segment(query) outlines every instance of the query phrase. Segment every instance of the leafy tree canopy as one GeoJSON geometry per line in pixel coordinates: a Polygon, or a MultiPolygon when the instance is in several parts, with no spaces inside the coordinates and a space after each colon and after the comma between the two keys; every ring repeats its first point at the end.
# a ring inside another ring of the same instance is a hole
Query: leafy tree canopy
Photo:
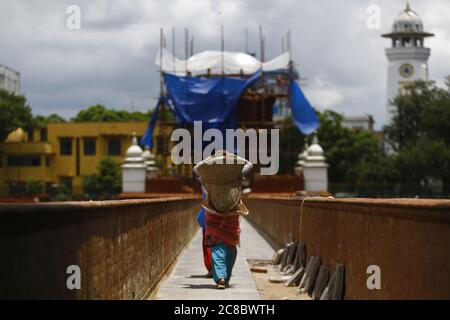
{"type": "Polygon", "coordinates": [[[50,123],[63,123],[67,122],[66,120],[57,114],[52,114],[48,116],[46,116],[38,115],[33,118],[33,126],[37,128],[45,128],[50,123]]]}
{"type": "Polygon", "coordinates": [[[44,191],[45,187],[44,183],[38,181],[32,177],[29,177],[26,182],[26,193],[33,196],[41,194],[44,191]]]}
{"type": "MultiPolygon", "coordinates": [[[[444,192],[450,192],[450,76],[446,78],[447,88],[439,88],[432,82],[417,81],[406,86],[404,94],[397,96],[392,102],[397,110],[392,122],[384,130],[385,139],[392,147],[394,152],[386,154],[380,149],[376,140],[371,132],[363,131],[355,131],[341,126],[342,116],[336,112],[328,110],[318,113],[321,125],[317,132],[319,141],[325,152],[325,156],[329,165],[328,173],[330,182],[335,183],[349,183],[362,186],[372,184],[395,185],[399,183],[409,185],[418,185],[425,188],[434,185],[442,185],[444,192]]],[[[292,124],[280,130],[280,147],[282,151],[279,167],[287,173],[291,173],[296,160],[296,155],[301,150],[305,139],[310,142],[310,137],[303,137],[292,124]],[[296,150],[295,155],[284,150],[296,150]]]]}
{"type": "Polygon", "coordinates": [[[446,78],[447,89],[438,88],[434,82],[417,81],[406,86],[404,94],[397,96],[392,103],[396,106],[396,112],[391,123],[385,127],[385,136],[395,152],[396,166],[397,170],[400,174],[400,180],[404,182],[414,182],[424,184],[436,180],[448,185],[450,184],[450,77],[446,78]]]}
{"type": "MultiPolygon", "coordinates": [[[[341,125],[343,117],[339,113],[329,110],[323,112],[317,112],[321,123],[317,133],[320,145],[323,147],[327,161],[329,165],[329,178],[331,182],[352,182],[357,183],[360,179],[361,168],[365,168],[365,171],[371,171],[366,165],[375,158],[382,156],[376,140],[372,133],[364,131],[354,131],[341,125]]],[[[300,133],[290,119],[280,132],[280,150],[283,150],[280,157],[280,173],[292,173],[299,152],[304,149],[305,142],[312,143],[312,136],[306,137],[300,133]]]]}
{"type": "Polygon", "coordinates": [[[21,95],[16,95],[5,90],[0,89],[0,141],[4,141],[10,133],[18,128],[22,128],[25,130],[29,130],[32,126],[32,117],[31,108],[27,104],[26,98],[21,95]]]}
{"type": "Polygon", "coordinates": [[[107,109],[106,107],[100,104],[98,104],[85,109],[80,111],[75,118],[72,119],[72,121],[79,122],[108,122],[131,121],[148,121],[151,116],[151,111],[145,112],[135,111],[131,112],[124,110],[107,109]]]}
{"type": "Polygon", "coordinates": [[[357,182],[361,180],[360,173],[361,167],[366,167],[374,158],[379,157],[381,152],[374,136],[371,132],[365,131],[355,131],[341,125],[343,116],[331,110],[327,110],[319,114],[321,125],[317,133],[320,143],[324,150],[325,156],[329,165],[329,178],[331,182],[357,182]]]}
{"type": "Polygon", "coordinates": [[[110,157],[104,157],[98,165],[96,174],[89,176],[85,177],[83,181],[83,188],[86,198],[91,199],[99,200],[114,199],[121,191],[122,185],[122,181],[121,170],[118,164],[110,157]]]}
{"type": "Polygon", "coordinates": [[[280,130],[280,152],[280,161],[279,174],[292,174],[294,169],[295,164],[298,159],[298,154],[300,150],[303,150],[307,137],[302,134],[295,125],[290,117],[283,125],[283,126],[280,130]]]}

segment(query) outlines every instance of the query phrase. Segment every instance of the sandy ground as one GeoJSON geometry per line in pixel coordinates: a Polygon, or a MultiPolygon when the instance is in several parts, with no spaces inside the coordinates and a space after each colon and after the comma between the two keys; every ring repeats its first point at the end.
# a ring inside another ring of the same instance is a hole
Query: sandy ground
{"type": "Polygon", "coordinates": [[[250,267],[254,267],[260,269],[266,269],[267,273],[252,272],[252,276],[254,280],[255,284],[262,300],[312,300],[307,294],[300,294],[295,290],[297,290],[297,286],[286,287],[284,283],[272,283],[267,280],[271,277],[281,277],[282,273],[279,271],[279,267],[271,264],[271,262],[266,260],[264,261],[251,261],[250,259],[249,263],[250,267]]]}

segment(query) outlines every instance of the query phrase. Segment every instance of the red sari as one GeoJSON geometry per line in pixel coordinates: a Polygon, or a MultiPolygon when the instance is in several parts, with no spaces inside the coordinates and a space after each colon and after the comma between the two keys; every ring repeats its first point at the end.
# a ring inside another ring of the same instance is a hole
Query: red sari
{"type": "Polygon", "coordinates": [[[205,234],[208,244],[209,245],[213,245],[221,243],[225,244],[229,246],[235,246],[239,244],[240,240],[240,218],[239,214],[225,215],[214,214],[206,211],[205,216],[206,227],[205,234]]]}
{"type": "Polygon", "coordinates": [[[207,245],[207,241],[205,233],[205,230],[203,230],[202,233],[202,240],[203,254],[204,262],[205,266],[208,271],[211,271],[211,248],[207,245]]]}

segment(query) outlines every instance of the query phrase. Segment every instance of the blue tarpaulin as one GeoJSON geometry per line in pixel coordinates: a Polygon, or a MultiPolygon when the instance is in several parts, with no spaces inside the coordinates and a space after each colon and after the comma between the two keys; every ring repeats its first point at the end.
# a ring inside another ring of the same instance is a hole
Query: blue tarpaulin
{"type": "Polygon", "coordinates": [[[311,134],[319,127],[320,123],[318,118],[314,110],[306,98],[298,85],[295,81],[291,81],[289,92],[290,101],[291,105],[292,115],[294,122],[298,128],[303,134],[307,135],[311,134]]]}
{"type": "Polygon", "coordinates": [[[183,77],[167,74],[164,76],[170,98],[174,105],[176,113],[179,116],[182,123],[194,124],[194,121],[202,121],[203,129],[214,128],[223,130],[237,127],[235,109],[241,95],[246,88],[259,79],[261,73],[257,72],[248,79],[239,79],[228,77],[220,77],[206,78],[187,76],[183,77]]]}
{"type": "MultiPolygon", "coordinates": [[[[193,125],[195,121],[201,121],[203,129],[216,128],[223,132],[227,129],[233,129],[237,128],[236,114],[236,107],[239,99],[244,90],[260,78],[262,72],[258,72],[247,79],[239,79],[228,77],[214,77],[210,78],[187,76],[177,76],[169,74],[164,75],[170,101],[175,109],[171,109],[171,105],[166,97],[160,98],[150,121],[146,132],[140,144],[152,147],[153,143],[152,138],[161,104],[164,103],[175,115],[179,124],[186,124],[193,125]]],[[[296,81],[291,81],[289,92],[293,119],[296,125],[303,134],[312,134],[319,127],[319,121],[313,109],[303,94],[296,81]]]]}
{"type": "Polygon", "coordinates": [[[248,79],[239,79],[227,77],[220,77],[206,78],[187,76],[177,76],[169,74],[164,75],[165,80],[170,99],[174,106],[174,110],[170,108],[170,104],[166,97],[160,97],[145,134],[141,140],[141,144],[145,146],[153,147],[153,132],[158,116],[161,104],[165,103],[174,114],[179,124],[192,124],[196,121],[202,121],[203,130],[211,128],[216,128],[223,131],[228,128],[235,129],[237,125],[235,109],[238,101],[241,95],[245,89],[259,79],[261,72],[257,72],[248,79]]]}
{"type": "Polygon", "coordinates": [[[151,149],[153,146],[153,132],[157,122],[160,110],[161,104],[164,103],[173,113],[173,111],[170,107],[170,105],[166,97],[162,96],[161,96],[158,101],[150,120],[146,131],[144,135],[141,139],[140,144],[144,146],[149,146],[151,149]]]}

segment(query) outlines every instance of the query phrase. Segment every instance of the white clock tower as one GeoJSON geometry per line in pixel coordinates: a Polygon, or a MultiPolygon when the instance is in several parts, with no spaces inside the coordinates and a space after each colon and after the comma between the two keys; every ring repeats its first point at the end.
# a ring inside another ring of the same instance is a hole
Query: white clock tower
{"type": "Polygon", "coordinates": [[[402,11],[394,21],[391,32],[381,36],[392,40],[392,47],[386,49],[386,55],[389,61],[388,69],[387,90],[387,124],[391,123],[392,118],[397,109],[389,103],[401,92],[402,87],[406,84],[418,80],[428,81],[428,59],[430,55],[430,49],[424,47],[424,38],[434,36],[430,33],[424,32],[423,24],[418,14],[410,8],[409,2],[404,11],[402,11]]]}

